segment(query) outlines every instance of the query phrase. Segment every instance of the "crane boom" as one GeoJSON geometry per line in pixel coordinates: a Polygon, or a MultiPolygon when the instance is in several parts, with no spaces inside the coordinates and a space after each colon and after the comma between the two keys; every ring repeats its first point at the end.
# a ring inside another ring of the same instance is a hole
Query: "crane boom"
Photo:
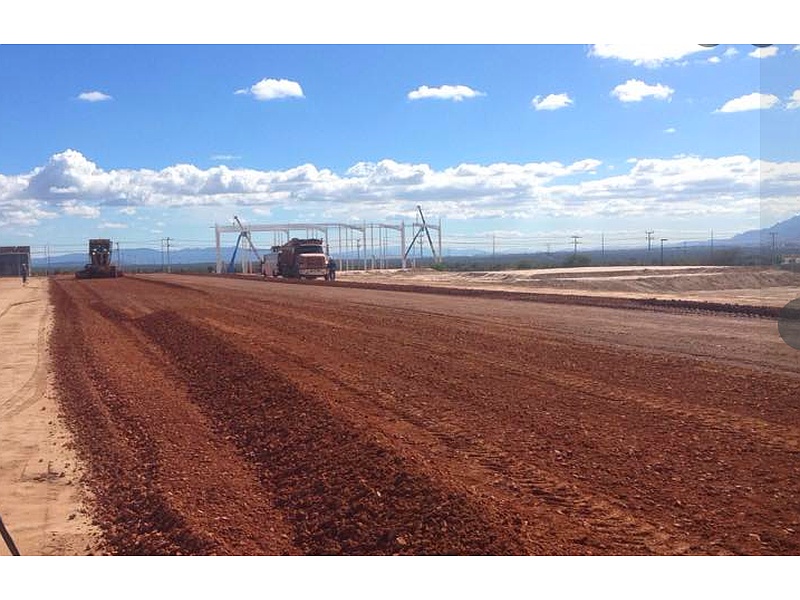
{"type": "Polygon", "coordinates": [[[432,256],[436,259],[437,257],[431,237],[420,205],[418,205],[417,208],[419,212],[422,222],[425,233],[429,242],[430,247],[432,252],[432,256]]]}
{"type": "Polygon", "coordinates": [[[244,237],[247,241],[251,250],[255,255],[259,262],[262,262],[262,258],[254,245],[250,237],[250,232],[243,226],[238,217],[239,216],[234,216],[234,219],[241,230],[240,237],[244,237]]]}
{"type": "Polygon", "coordinates": [[[427,237],[432,253],[434,259],[436,260],[437,256],[428,228],[426,221],[422,212],[421,206],[418,205],[417,208],[421,217],[422,225],[416,232],[403,257],[405,259],[408,255],[413,247],[417,239],[424,230],[427,237]]]}

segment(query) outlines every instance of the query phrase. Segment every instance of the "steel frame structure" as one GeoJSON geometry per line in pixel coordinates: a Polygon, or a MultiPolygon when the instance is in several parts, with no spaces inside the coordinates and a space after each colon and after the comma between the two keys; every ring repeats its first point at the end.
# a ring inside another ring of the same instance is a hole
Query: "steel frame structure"
{"type": "MultiPolygon", "coordinates": [[[[252,273],[250,255],[255,252],[256,257],[260,258],[253,242],[252,233],[257,232],[273,233],[272,241],[262,245],[271,246],[283,244],[293,237],[313,237],[320,233],[325,243],[326,254],[336,256],[340,270],[351,270],[356,269],[369,270],[385,268],[389,259],[399,260],[403,269],[408,268],[408,261],[406,257],[406,223],[395,224],[373,223],[357,225],[345,223],[296,223],[274,224],[243,224],[235,217],[236,225],[215,225],[216,269],[217,274],[226,272],[225,265],[222,255],[221,242],[223,234],[233,234],[246,237],[251,246],[243,252],[244,248],[239,249],[243,273],[252,273]],[[396,245],[397,255],[388,253],[388,249],[396,245]],[[336,233],[335,237],[330,236],[331,232],[336,233]]],[[[437,232],[439,252],[434,258],[437,262],[441,262],[441,250],[442,246],[441,225],[424,225],[416,221],[411,225],[413,232],[412,238],[417,236],[424,226],[437,232]]],[[[412,266],[416,266],[416,258],[411,256],[412,266]]]]}

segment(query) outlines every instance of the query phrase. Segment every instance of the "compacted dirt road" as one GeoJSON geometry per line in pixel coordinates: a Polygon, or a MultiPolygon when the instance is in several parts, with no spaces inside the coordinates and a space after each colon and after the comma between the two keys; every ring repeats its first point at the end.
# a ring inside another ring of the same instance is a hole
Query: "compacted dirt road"
{"type": "MultiPolygon", "coordinates": [[[[7,529],[15,550],[25,555],[70,555],[91,553],[96,532],[80,509],[79,466],[71,446],[69,435],[58,418],[59,406],[52,385],[51,368],[48,355],[48,337],[52,322],[47,279],[35,277],[28,279],[26,286],[17,278],[0,278],[0,518],[7,529]]],[[[11,555],[12,549],[0,538],[0,557],[11,555]]]]}
{"type": "Polygon", "coordinates": [[[800,354],[780,341],[774,318],[667,308],[612,308],[406,292],[222,278],[165,275],[89,281],[56,278],[50,286],[56,321],[50,345],[62,410],[87,469],[86,483],[95,499],[91,511],[111,554],[518,554],[800,554],[800,354]]]}

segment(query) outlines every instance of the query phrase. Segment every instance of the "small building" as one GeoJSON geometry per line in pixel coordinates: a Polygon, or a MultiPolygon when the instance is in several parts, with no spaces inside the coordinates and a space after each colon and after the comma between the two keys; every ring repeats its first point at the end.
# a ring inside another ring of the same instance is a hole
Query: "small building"
{"type": "Polygon", "coordinates": [[[0,246],[0,276],[20,276],[22,271],[22,265],[25,265],[30,271],[31,257],[30,246],[0,246]]]}
{"type": "Polygon", "coordinates": [[[782,264],[787,265],[787,264],[796,265],[800,264],[800,254],[784,254],[782,257],[782,264]]]}

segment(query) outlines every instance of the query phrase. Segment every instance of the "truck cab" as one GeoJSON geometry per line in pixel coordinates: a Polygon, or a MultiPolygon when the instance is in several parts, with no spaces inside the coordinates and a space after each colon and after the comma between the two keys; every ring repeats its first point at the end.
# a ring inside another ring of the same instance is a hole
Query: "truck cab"
{"type": "Polygon", "coordinates": [[[288,278],[302,278],[306,279],[323,278],[327,275],[327,258],[322,245],[322,239],[312,238],[303,239],[293,238],[284,245],[271,247],[272,252],[276,254],[275,267],[272,275],[288,278]]]}

